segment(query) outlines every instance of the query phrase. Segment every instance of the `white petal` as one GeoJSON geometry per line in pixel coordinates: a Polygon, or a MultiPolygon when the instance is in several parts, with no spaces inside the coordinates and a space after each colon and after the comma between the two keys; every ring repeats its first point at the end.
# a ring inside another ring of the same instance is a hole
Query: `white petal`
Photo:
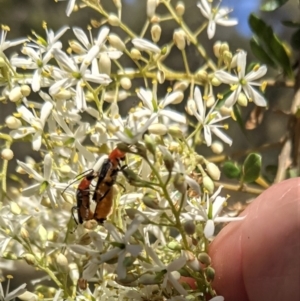
{"type": "Polygon", "coordinates": [[[229,84],[238,84],[239,82],[239,78],[228,73],[224,71],[220,70],[221,71],[216,71],[214,74],[216,78],[220,80],[222,83],[229,84]]]}
{"type": "Polygon", "coordinates": [[[137,93],[137,95],[143,102],[145,107],[146,106],[149,110],[153,111],[154,110],[152,102],[153,97],[152,92],[152,91],[141,88],[140,88],[137,93]]]}
{"type": "Polygon", "coordinates": [[[83,112],[85,111],[87,107],[86,103],[85,94],[82,87],[82,80],[79,80],[76,86],[76,106],[79,111],[83,112]]]}
{"type": "Polygon", "coordinates": [[[220,25],[225,26],[234,26],[238,24],[238,20],[234,18],[230,18],[232,19],[215,19],[215,22],[220,25]]]}
{"type": "Polygon", "coordinates": [[[232,144],[232,139],[229,137],[219,129],[216,127],[211,127],[211,131],[224,142],[229,145],[231,146],[232,144]]]}
{"type": "Polygon", "coordinates": [[[22,190],[22,195],[26,197],[29,197],[35,194],[39,191],[41,184],[42,183],[39,183],[32,185],[22,190]]]}
{"type": "Polygon", "coordinates": [[[74,33],[76,37],[85,47],[87,50],[90,46],[90,43],[87,36],[83,30],[81,28],[77,27],[74,27],[72,28],[74,33]]]}
{"type": "Polygon", "coordinates": [[[176,112],[172,110],[161,110],[160,113],[161,116],[164,116],[172,120],[178,122],[176,123],[186,124],[186,117],[181,114],[176,112]]]}
{"type": "Polygon", "coordinates": [[[30,127],[22,127],[16,130],[13,130],[10,132],[10,136],[14,139],[19,139],[24,137],[28,135],[28,134],[32,134],[35,133],[36,130],[34,128],[30,127]]]}
{"type": "Polygon", "coordinates": [[[84,76],[87,81],[90,81],[95,83],[107,85],[112,81],[108,75],[106,74],[102,74],[100,73],[96,75],[90,74],[85,74],[85,76],[84,76]]]}
{"type": "Polygon", "coordinates": [[[202,120],[202,123],[205,118],[205,109],[203,100],[200,88],[197,85],[194,90],[194,98],[197,108],[199,114],[202,120]]]}
{"type": "Polygon", "coordinates": [[[229,108],[233,106],[236,102],[241,91],[241,86],[238,86],[238,88],[232,92],[230,96],[225,100],[225,106],[229,108]]]}
{"type": "Polygon", "coordinates": [[[43,182],[44,180],[44,178],[39,174],[31,167],[25,163],[21,161],[17,160],[18,165],[22,167],[26,173],[32,176],[33,176],[33,178],[39,182],[43,182]]]}
{"type": "Polygon", "coordinates": [[[107,26],[105,26],[100,29],[96,43],[99,47],[103,44],[105,39],[106,39],[108,35],[110,30],[109,29],[107,26]]]}
{"type": "Polygon", "coordinates": [[[214,222],[213,220],[209,219],[206,223],[204,230],[204,234],[206,238],[211,238],[214,234],[215,227],[214,222]]]}
{"type": "Polygon", "coordinates": [[[50,154],[46,154],[45,158],[44,159],[44,179],[48,181],[50,179],[52,168],[52,159],[50,154]]]}
{"type": "Polygon", "coordinates": [[[206,0],[201,0],[201,3],[198,3],[197,5],[201,12],[203,16],[207,18],[208,19],[210,18],[211,14],[211,4],[210,6],[206,0]]]}
{"type": "Polygon", "coordinates": [[[204,138],[208,147],[211,146],[212,140],[212,136],[210,127],[208,125],[204,125],[204,129],[203,127],[204,133],[204,138]]]}
{"type": "Polygon", "coordinates": [[[40,90],[41,73],[42,71],[41,69],[37,69],[36,71],[35,69],[32,79],[32,84],[31,82],[32,89],[35,93],[36,92],[40,90]]]}
{"type": "Polygon", "coordinates": [[[41,110],[40,120],[42,121],[43,125],[44,125],[52,110],[53,106],[53,104],[47,101],[43,106],[41,110]]]}
{"type": "Polygon", "coordinates": [[[77,141],[75,141],[75,146],[78,150],[84,157],[88,162],[93,162],[95,160],[94,155],[83,146],[77,141]]]}
{"type": "Polygon", "coordinates": [[[214,20],[210,20],[208,24],[207,29],[208,38],[211,39],[214,37],[216,28],[216,24],[214,20]]]}
{"type": "Polygon", "coordinates": [[[243,79],[245,75],[246,63],[247,52],[240,50],[237,56],[237,67],[238,75],[239,79],[243,79]]]}
{"type": "Polygon", "coordinates": [[[259,66],[258,70],[255,71],[253,70],[250,72],[245,76],[245,80],[250,84],[249,82],[250,82],[257,79],[262,77],[266,74],[267,70],[267,67],[264,65],[260,67],[259,66]]]}
{"type": "Polygon", "coordinates": [[[17,108],[18,113],[22,114],[21,115],[21,118],[25,120],[26,122],[30,124],[32,120],[33,119],[35,118],[33,114],[24,106],[23,105],[17,108]]]}
{"type": "Polygon", "coordinates": [[[33,150],[38,151],[40,150],[42,142],[41,132],[35,132],[35,133],[32,138],[32,146],[33,150]]]}
{"type": "Polygon", "coordinates": [[[186,263],[186,257],[184,256],[182,256],[176,259],[168,265],[167,270],[168,272],[175,271],[176,271],[182,268],[186,263]]]}
{"type": "Polygon", "coordinates": [[[267,104],[265,99],[262,95],[249,85],[243,87],[245,91],[247,91],[255,104],[258,106],[265,107],[267,104]]]}
{"type": "Polygon", "coordinates": [[[15,299],[17,297],[22,294],[26,292],[26,289],[25,288],[27,284],[25,283],[23,284],[13,291],[12,291],[8,294],[6,296],[4,300],[6,301],[7,299],[7,301],[15,299]]]}
{"type": "Polygon", "coordinates": [[[69,17],[73,10],[75,5],[75,1],[77,0],[69,0],[66,10],[66,15],[69,17]]]}
{"type": "Polygon", "coordinates": [[[137,49],[145,51],[150,51],[156,53],[160,53],[160,51],[161,51],[159,47],[153,43],[145,39],[139,38],[134,38],[132,41],[133,44],[137,49]]]}

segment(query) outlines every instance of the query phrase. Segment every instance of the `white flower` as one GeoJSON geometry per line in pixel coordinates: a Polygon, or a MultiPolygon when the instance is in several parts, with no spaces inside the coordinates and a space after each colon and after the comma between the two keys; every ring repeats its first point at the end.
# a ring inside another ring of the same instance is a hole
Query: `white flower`
{"type": "Polygon", "coordinates": [[[49,86],[49,80],[43,76],[43,72],[49,73],[48,69],[49,69],[48,63],[52,56],[52,49],[45,53],[39,49],[37,51],[30,47],[26,46],[22,50],[23,54],[27,55],[30,58],[14,57],[11,59],[11,63],[13,66],[25,69],[36,69],[32,75],[31,84],[33,92],[39,91],[41,86],[49,86]]]}
{"type": "Polygon", "coordinates": [[[63,88],[68,88],[72,86],[76,85],[76,102],[78,110],[83,111],[87,109],[84,89],[85,81],[90,81],[95,83],[107,85],[112,81],[107,74],[92,73],[88,68],[92,61],[98,54],[100,50],[99,45],[95,45],[90,49],[79,68],[73,59],[69,57],[62,51],[58,49],[54,49],[53,52],[55,58],[61,69],[55,69],[55,73],[52,74],[58,79],[55,83],[51,86],[49,91],[51,95],[55,95],[63,88]]]}
{"type": "Polygon", "coordinates": [[[179,294],[182,295],[186,296],[187,292],[178,281],[179,276],[181,275],[177,271],[182,268],[186,263],[186,257],[182,256],[176,259],[167,265],[163,264],[154,250],[151,246],[145,245],[145,250],[148,256],[149,255],[153,260],[153,262],[157,265],[152,268],[153,271],[166,271],[164,275],[164,279],[163,281],[162,288],[166,289],[170,283],[172,285],[174,289],[176,289],[179,294]]]}
{"type": "Polygon", "coordinates": [[[36,39],[36,41],[32,38],[29,39],[33,42],[32,43],[28,43],[28,46],[40,49],[43,52],[49,51],[53,48],[57,48],[61,49],[62,48],[62,44],[59,40],[59,39],[69,28],[68,26],[64,26],[55,33],[54,33],[52,29],[48,29],[45,23],[44,24],[44,28],[46,32],[46,39],[38,35],[34,32],[33,33],[36,39]]]}
{"type": "Polygon", "coordinates": [[[204,200],[206,197],[206,208],[201,204],[202,200],[198,199],[194,202],[188,201],[189,205],[185,208],[188,213],[182,213],[181,216],[186,220],[206,221],[205,222],[204,234],[206,238],[211,238],[214,234],[215,227],[215,223],[222,222],[238,221],[244,219],[244,217],[234,217],[218,216],[223,208],[223,205],[227,199],[227,198],[219,196],[219,194],[223,186],[220,186],[216,192],[209,198],[207,193],[204,194],[204,200]]]}
{"type": "Polygon", "coordinates": [[[11,131],[10,134],[12,138],[17,139],[23,138],[29,134],[33,134],[32,141],[32,145],[33,149],[37,151],[40,149],[42,142],[42,136],[44,127],[47,120],[53,108],[53,104],[49,102],[45,102],[41,109],[40,118],[36,117],[24,106],[20,106],[17,110],[21,114],[21,118],[25,120],[26,122],[30,124],[30,127],[20,127],[19,129],[11,131]]]}
{"type": "Polygon", "coordinates": [[[69,127],[62,116],[58,114],[54,110],[53,115],[55,120],[65,132],[65,133],[56,134],[55,132],[51,133],[51,138],[57,141],[61,141],[69,147],[60,148],[60,152],[62,156],[68,157],[72,155],[75,147],[78,151],[80,163],[85,163],[83,157],[89,162],[93,162],[95,158],[93,154],[90,152],[81,144],[87,136],[87,132],[89,127],[89,123],[81,123],[74,133],[69,127]]]}
{"type": "Polygon", "coordinates": [[[178,113],[174,111],[165,109],[168,105],[172,104],[176,104],[181,102],[184,96],[183,91],[174,91],[169,94],[162,100],[158,103],[156,95],[154,95],[152,91],[140,88],[137,94],[139,98],[143,101],[144,106],[145,106],[143,110],[138,111],[135,114],[138,118],[146,116],[150,116],[154,113],[158,113],[158,116],[162,116],[177,122],[185,124],[186,123],[186,119],[183,115],[178,113]]]}
{"type": "Polygon", "coordinates": [[[232,85],[233,93],[227,98],[225,102],[225,106],[230,107],[234,105],[238,98],[239,94],[243,91],[248,99],[254,102],[258,106],[266,106],[266,101],[264,97],[254,89],[251,85],[259,86],[260,84],[253,81],[265,75],[267,71],[267,67],[264,65],[258,68],[251,71],[245,76],[246,64],[246,59],[247,53],[243,51],[239,51],[237,55],[237,69],[238,75],[236,76],[230,74],[224,71],[219,71],[215,72],[215,77],[219,79],[221,82],[232,85]]]}
{"type": "Polygon", "coordinates": [[[210,39],[214,37],[216,28],[216,24],[224,26],[233,26],[239,23],[236,19],[228,19],[227,16],[232,10],[231,10],[227,8],[212,8],[211,3],[210,3],[206,0],[201,0],[197,5],[199,8],[203,16],[209,20],[208,26],[207,29],[208,38],[210,39]]]}
{"type": "Polygon", "coordinates": [[[0,52],[3,52],[10,47],[12,47],[18,45],[27,41],[27,39],[23,38],[24,39],[20,39],[13,41],[6,41],[7,32],[11,29],[8,26],[2,25],[2,30],[0,36],[0,52]]]}
{"type": "Polygon", "coordinates": [[[131,236],[136,232],[143,219],[141,216],[137,215],[131,223],[128,228],[124,236],[122,237],[115,226],[107,221],[104,226],[110,234],[114,240],[116,242],[121,245],[120,248],[117,247],[110,250],[106,253],[101,256],[101,261],[104,262],[116,256],[118,257],[117,274],[119,279],[124,279],[126,276],[126,270],[123,263],[125,259],[126,254],[130,253],[135,258],[142,250],[142,246],[138,244],[130,244],[129,240],[130,240],[131,236]]]}
{"type": "Polygon", "coordinates": [[[213,133],[226,143],[230,145],[232,144],[232,140],[219,129],[223,125],[218,125],[216,124],[231,116],[222,117],[218,111],[214,111],[217,102],[211,107],[210,111],[206,114],[206,103],[203,101],[200,89],[197,87],[195,87],[194,94],[194,99],[188,99],[187,109],[188,113],[195,116],[199,122],[203,126],[204,136],[207,146],[210,146],[212,142],[212,133],[213,133]]]}
{"type": "MultiPolygon", "coordinates": [[[[92,47],[92,46],[97,45],[100,47],[100,51],[97,57],[103,53],[106,53],[110,59],[116,59],[121,58],[122,52],[115,49],[106,49],[106,46],[104,44],[105,41],[109,32],[109,28],[105,26],[99,30],[98,36],[95,40],[90,37],[90,39],[82,29],[78,27],[73,27],[73,31],[78,41],[74,40],[69,42],[71,49],[79,56],[73,56],[77,64],[82,61],[84,57],[92,47]]],[[[92,71],[97,67],[98,69],[98,63],[95,58],[92,62],[92,71]]]]}
{"type": "Polygon", "coordinates": [[[118,107],[114,102],[111,107],[111,113],[112,117],[108,118],[108,117],[104,115],[103,118],[108,128],[114,128],[113,134],[121,141],[128,144],[134,144],[142,139],[143,134],[147,131],[149,127],[154,121],[158,117],[157,113],[154,113],[148,118],[137,119],[133,114],[130,114],[127,120],[124,121],[120,116],[118,111],[118,107]]]}
{"type": "Polygon", "coordinates": [[[43,195],[45,191],[46,192],[52,204],[53,209],[57,205],[57,200],[61,198],[60,193],[62,191],[66,188],[67,184],[61,183],[57,180],[52,180],[52,169],[53,161],[50,154],[46,154],[44,160],[44,175],[42,176],[31,167],[32,166],[21,161],[17,160],[18,165],[29,175],[37,181],[37,183],[24,189],[21,193],[25,196],[31,196],[38,192],[43,195]],[[59,190],[58,194],[57,192],[59,190]]]}
{"type": "Polygon", "coordinates": [[[12,291],[9,293],[8,294],[10,283],[10,278],[8,278],[8,283],[6,287],[6,295],[5,297],[4,291],[2,285],[2,280],[0,283],[0,296],[2,301],[8,301],[12,300],[16,298],[20,295],[26,292],[26,290],[25,288],[27,284],[25,283],[20,286],[13,291],[12,291]]]}

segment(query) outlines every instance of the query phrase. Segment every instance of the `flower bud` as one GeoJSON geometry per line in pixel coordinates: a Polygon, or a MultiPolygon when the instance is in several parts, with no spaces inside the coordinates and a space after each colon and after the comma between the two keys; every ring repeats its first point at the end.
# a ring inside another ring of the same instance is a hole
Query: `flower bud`
{"type": "Polygon", "coordinates": [[[46,242],[47,240],[47,231],[41,224],[38,229],[38,231],[39,237],[42,242],[46,242]]]}
{"type": "Polygon", "coordinates": [[[182,250],[182,246],[181,245],[178,241],[174,240],[170,242],[167,244],[167,246],[168,248],[175,251],[180,251],[182,250]]]}
{"type": "Polygon", "coordinates": [[[10,208],[11,212],[15,215],[19,215],[21,213],[21,209],[17,203],[13,201],[10,201],[10,208]]]}
{"type": "Polygon", "coordinates": [[[10,115],[6,117],[5,122],[5,123],[9,129],[17,129],[22,126],[22,125],[21,121],[17,118],[13,116],[10,115]]]}
{"type": "Polygon", "coordinates": [[[166,168],[169,173],[171,173],[173,169],[174,165],[174,160],[171,154],[167,151],[165,152],[164,152],[163,156],[163,160],[166,168]]]}
{"type": "Polygon", "coordinates": [[[20,234],[21,237],[25,240],[29,238],[29,234],[27,230],[23,227],[21,227],[20,234]]]}
{"type": "Polygon", "coordinates": [[[23,93],[22,95],[21,87],[17,86],[15,87],[11,90],[9,94],[9,98],[11,102],[16,102],[20,100],[22,97],[23,99],[23,93]]]}
{"type": "Polygon", "coordinates": [[[206,274],[208,280],[210,281],[214,280],[215,274],[215,270],[211,267],[210,266],[205,270],[205,274],[206,274]]]}
{"type": "Polygon", "coordinates": [[[111,33],[108,37],[109,38],[107,38],[111,46],[115,48],[120,51],[124,51],[126,47],[124,43],[120,38],[120,37],[115,34],[111,33]]]}
{"type": "Polygon", "coordinates": [[[201,81],[202,82],[206,82],[208,80],[208,76],[207,71],[206,71],[202,69],[201,71],[201,69],[197,71],[196,76],[197,80],[201,81]]]}
{"type": "Polygon", "coordinates": [[[35,294],[28,291],[25,291],[25,292],[19,295],[18,294],[18,299],[22,300],[23,301],[37,301],[39,300],[39,296],[35,294]]]}
{"type": "Polygon", "coordinates": [[[178,48],[179,50],[183,50],[186,46],[186,36],[185,32],[181,29],[176,29],[174,32],[173,36],[173,40],[175,44],[178,48]]]}
{"type": "Polygon", "coordinates": [[[187,221],[186,221],[183,226],[184,226],[184,228],[185,232],[189,235],[193,235],[195,232],[196,228],[194,222],[191,220],[187,221]]]}
{"type": "Polygon", "coordinates": [[[132,48],[130,54],[131,54],[131,58],[134,60],[140,60],[141,58],[141,52],[136,48],[132,48]]]}
{"type": "Polygon", "coordinates": [[[184,2],[180,1],[177,2],[179,3],[177,3],[175,8],[176,12],[179,17],[183,16],[183,15],[185,11],[185,6],[184,2]]]}
{"type": "Polygon", "coordinates": [[[109,75],[111,74],[111,61],[107,53],[101,53],[99,60],[99,72],[102,73],[109,75]]]}
{"type": "Polygon", "coordinates": [[[108,23],[112,26],[118,26],[120,25],[120,21],[119,19],[115,14],[111,13],[110,13],[108,17],[108,23]]]}
{"type": "Polygon", "coordinates": [[[211,259],[209,255],[207,253],[203,252],[198,255],[198,259],[201,263],[206,265],[207,266],[211,264],[211,259]]]}
{"type": "Polygon", "coordinates": [[[161,84],[163,84],[165,81],[165,72],[162,70],[158,70],[157,73],[156,77],[158,82],[161,84]]]}
{"type": "Polygon", "coordinates": [[[150,19],[151,18],[154,16],[156,8],[158,4],[158,0],[147,0],[147,15],[150,19]]]}
{"type": "Polygon", "coordinates": [[[222,43],[220,41],[216,41],[213,46],[213,50],[214,54],[218,59],[220,56],[220,48],[222,43]]]}
{"type": "Polygon", "coordinates": [[[211,150],[216,154],[221,154],[223,152],[224,148],[224,146],[222,142],[218,141],[214,141],[213,143],[212,141],[211,150]]]}
{"type": "Polygon", "coordinates": [[[218,79],[215,77],[214,76],[211,80],[211,84],[214,86],[217,86],[221,85],[222,82],[218,79]]]}
{"type": "Polygon", "coordinates": [[[167,126],[163,124],[159,123],[154,123],[156,124],[151,124],[148,129],[149,133],[162,136],[166,134],[168,130],[167,126]]]}
{"type": "Polygon", "coordinates": [[[230,67],[232,60],[232,53],[229,51],[224,51],[223,54],[223,60],[226,66],[229,67],[230,67]]]}
{"type": "Polygon", "coordinates": [[[153,26],[152,24],[151,31],[151,35],[153,42],[157,43],[160,39],[162,30],[161,31],[161,26],[158,24],[154,24],[153,26]]]}
{"type": "Polygon", "coordinates": [[[240,106],[242,106],[246,107],[248,104],[248,100],[246,96],[243,92],[241,92],[238,97],[238,100],[237,101],[240,106]]]}
{"type": "Polygon", "coordinates": [[[168,129],[168,133],[174,138],[181,138],[183,137],[183,133],[179,126],[175,125],[171,125],[173,126],[169,126],[168,129]]]}
{"type": "Polygon", "coordinates": [[[143,276],[142,274],[140,278],[139,276],[138,282],[139,284],[146,285],[151,285],[158,284],[162,281],[161,280],[159,276],[158,278],[156,274],[143,274],[143,276]]]}
{"type": "Polygon", "coordinates": [[[21,92],[24,97],[26,97],[30,95],[31,91],[31,90],[30,86],[26,85],[22,85],[21,88],[21,92]]]}
{"type": "Polygon", "coordinates": [[[68,261],[65,255],[61,253],[60,253],[56,256],[56,260],[57,266],[59,270],[60,271],[64,273],[67,273],[69,270],[68,261]]]}
{"type": "Polygon", "coordinates": [[[131,79],[127,77],[122,77],[120,81],[120,83],[121,87],[125,90],[129,90],[131,88],[132,84],[131,79]]]}
{"type": "Polygon", "coordinates": [[[214,190],[214,183],[209,176],[205,175],[204,175],[202,180],[203,182],[203,187],[210,193],[208,194],[212,194],[214,190]]]}
{"type": "Polygon", "coordinates": [[[128,93],[127,92],[123,90],[119,90],[117,95],[116,96],[116,91],[111,91],[105,92],[104,97],[104,101],[111,103],[115,101],[120,101],[124,100],[128,97],[128,93]]]}
{"type": "Polygon", "coordinates": [[[178,90],[184,91],[188,88],[189,84],[189,82],[187,81],[179,81],[175,83],[173,87],[173,91],[177,91],[178,90]]]}
{"type": "Polygon", "coordinates": [[[157,198],[153,196],[150,194],[146,194],[142,199],[143,203],[148,207],[155,210],[160,209],[161,209],[159,205],[158,206],[157,198]]]}
{"type": "Polygon", "coordinates": [[[229,46],[227,42],[223,43],[222,43],[220,47],[220,50],[219,51],[221,56],[223,56],[224,51],[229,51],[229,46]]]}
{"type": "Polygon", "coordinates": [[[206,166],[206,168],[207,172],[212,179],[216,181],[220,179],[220,175],[221,173],[217,165],[211,162],[209,162],[206,166]]]}
{"type": "Polygon", "coordinates": [[[145,145],[148,151],[154,156],[156,155],[156,144],[153,138],[150,136],[146,134],[145,133],[144,139],[145,145]]]}
{"type": "Polygon", "coordinates": [[[69,90],[62,88],[58,91],[59,92],[54,95],[55,99],[62,100],[67,100],[71,98],[72,96],[72,92],[69,90]]]}
{"type": "Polygon", "coordinates": [[[185,178],[182,174],[178,173],[177,173],[174,178],[173,184],[176,189],[182,194],[184,194],[185,193],[187,189],[187,185],[185,179],[185,178]]]}
{"type": "Polygon", "coordinates": [[[14,156],[14,154],[12,150],[7,148],[6,148],[2,150],[1,154],[1,158],[4,160],[11,160],[14,156]]]}
{"type": "Polygon", "coordinates": [[[36,260],[35,258],[32,254],[26,253],[21,256],[27,263],[29,265],[35,266],[36,264],[36,260]]]}
{"type": "Polygon", "coordinates": [[[113,0],[114,3],[117,9],[121,9],[122,7],[122,5],[121,0],[113,0]]]}
{"type": "Polygon", "coordinates": [[[71,171],[72,170],[70,166],[71,165],[66,165],[66,164],[62,166],[59,168],[59,171],[65,175],[68,175],[71,171]]]}

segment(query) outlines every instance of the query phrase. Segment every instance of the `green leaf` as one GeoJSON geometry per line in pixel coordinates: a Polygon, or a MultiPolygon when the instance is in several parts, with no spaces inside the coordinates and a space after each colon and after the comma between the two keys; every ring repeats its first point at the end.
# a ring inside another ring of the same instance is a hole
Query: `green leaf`
{"type": "Polygon", "coordinates": [[[252,51],[256,58],[260,60],[263,63],[276,69],[276,62],[274,62],[267,52],[266,52],[255,37],[253,37],[250,41],[250,46],[252,51]]]}
{"type": "Polygon", "coordinates": [[[274,33],[271,27],[266,24],[263,20],[252,14],[249,17],[249,23],[250,27],[257,37],[257,40],[259,44],[272,59],[276,64],[278,66],[282,68],[285,74],[291,78],[293,78],[293,73],[291,64],[287,53],[284,45],[274,33]]]}
{"type": "Polygon", "coordinates": [[[289,27],[296,28],[300,28],[300,22],[291,21],[289,20],[284,20],[286,21],[282,21],[281,23],[286,26],[289,27]]]}
{"type": "Polygon", "coordinates": [[[273,11],[277,9],[283,5],[287,2],[289,1],[287,0],[269,0],[269,1],[263,4],[260,8],[261,10],[266,11],[273,11]]]}
{"type": "Polygon", "coordinates": [[[254,181],[259,177],[261,168],[261,157],[260,155],[255,153],[252,153],[248,155],[244,162],[243,167],[243,180],[245,183],[249,183],[254,181]]]}
{"type": "Polygon", "coordinates": [[[291,38],[291,45],[295,50],[299,50],[300,48],[300,29],[299,29],[295,32],[294,32],[291,38]]]}
{"type": "Polygon", "coordinates": [[[228,161],[224,163],[223,168],[223,172],[225,175],[227,177],[231,179],[240,179],[241,169],[235,162],[231,161],[228,161]]]}

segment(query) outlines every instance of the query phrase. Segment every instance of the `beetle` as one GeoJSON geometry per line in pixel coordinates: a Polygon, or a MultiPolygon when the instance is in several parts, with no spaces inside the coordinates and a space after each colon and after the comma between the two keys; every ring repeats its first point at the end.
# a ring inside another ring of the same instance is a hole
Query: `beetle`
{"type": "Polygon", "coordinates": [[[96,203],[96,206],[93,218],[99,223],[103,223],[106,219],[110,212],[113,205],[113,191],[112,187],[116,182],[118,172],[122,170],[126,165],[121,166],[121,161],[125,161],[125,153],[117,148],[115,148],[109,155],[107,159],[104,162],[100,171],[96,186],[95,191],[93,195],[93,199],[96,203]]]}

